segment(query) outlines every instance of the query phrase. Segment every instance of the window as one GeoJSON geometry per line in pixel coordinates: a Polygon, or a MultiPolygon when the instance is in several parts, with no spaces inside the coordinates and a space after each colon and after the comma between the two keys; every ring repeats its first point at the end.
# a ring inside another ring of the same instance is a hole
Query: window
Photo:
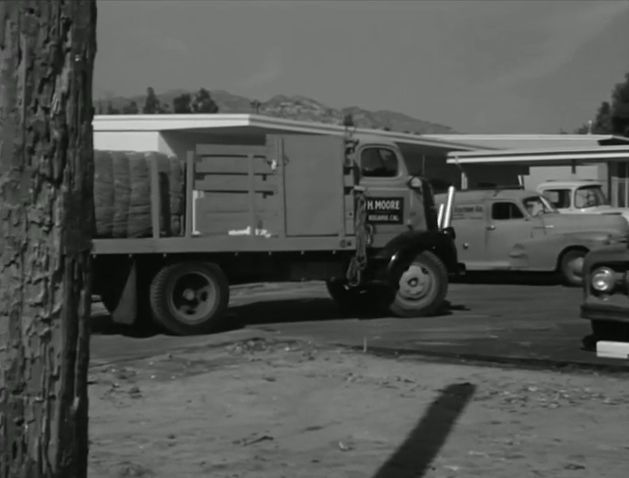
{"type": "Polygon", "coordinates": [[[394,177],[398,175],[398,161],[395,153],[391,150],[383,148],[366,148],[361,153],[361,172],[363,177],[394,177]]]}
{"type": "Polygon", "coordinates": [[[570,189],[552,189],[550,190],[545,190],[544,194],[550,201],[554,207],[559,208],[570,208],[570,189]]]}
{"type": "Polygon", "coordinates": [[[575,195],[575,208],[584,208],[600,206],[606,204],[606,199],[602,191],[599,186],[585,186],[587,187],[582,187],[576,190],[575,195]]]}
{"type": "Polygon", "coordinates": [[[543,214],[547,214],[552,213],[557,211],[548,201],[544,196],[531,196],[523,199],[523,204],[526,209],[531,216],[537,216],[543,214]]]}
{"type": "Polygon", "coordinates": [[[516,204],[512,202],[497,202],[492,205],[492,219],[501,220],[520,219],[524,217],[524,214],[516,204]]]}

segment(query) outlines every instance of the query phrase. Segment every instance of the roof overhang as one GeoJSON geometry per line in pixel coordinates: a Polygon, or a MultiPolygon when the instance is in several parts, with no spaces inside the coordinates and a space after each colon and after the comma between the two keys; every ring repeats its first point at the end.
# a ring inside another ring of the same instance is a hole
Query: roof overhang
{"type": "MultiPolygon", "coordinates": [[[[257,133],[261,134],[294,133],[343,136],[348,132],[344,126],[333,124],[298,121],[283,118],[245,114],[157,114],[155,115],[96,115],[93,122],[94,132],[132,132],[136,131],[175,132],[203,132],[219,134],[236,134],[257,133]]],[[[380,139],[408,145],[425,146],[447,151],[472,151],[478,149],[478,146],[442,139],[429,139],[419,135],[372,129],[358,128],[350,128],[353,135],[359,138],[380,139]]]]}
{"type": "Polygon", "coordinates": [[[538,150],[514,150],[492,151],[458,152],[452,152],[448,154],[447,163],[460,165],[471,164],[483,164],[487,165],[502,164],[545,165],[565,165],[598,163],[619,160],[629,160],[629,144],[620,146],[604,146],[584,148],[558,148],[538,150]]]}

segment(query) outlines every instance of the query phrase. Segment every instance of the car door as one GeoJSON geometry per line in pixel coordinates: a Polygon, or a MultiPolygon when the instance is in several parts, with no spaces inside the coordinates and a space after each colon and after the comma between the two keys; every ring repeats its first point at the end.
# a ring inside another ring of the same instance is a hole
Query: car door
{"type": "Polygon", "coordinates": [[[464,200],[454,205],[452,213],[452,225],[456,233],[456,239],[457,251],[459,260],[464,263],[468,270],[481,270],[486,269],[487,265],[486,252],[486,227],[488,213],[484,203],[474,202],[466,202],[464,200]]]}
{"type": "Polygon", "coordinates": [[[362,147],[358,152],[360,175],[359,185],[364,188],[367,204],[367,221],[370,226],[372,234],[372,244],[376,247],[380,247],[404,231],[425,226],[425,219],[421,205],[421,201],[416,192],[409,187],[407,173],[401,157],[393,146],[372,144],[362,147]]]}
{"type": "Polygon", "coordinates": [[[540,217],[533,217],[527,214],[521,204],[513,200],[498,200],[490,202],[489,221],[485,224],[487,269],[510,269],[510,255],[514,253],[514,245],[545,233],[544,223],[540,217]]]}

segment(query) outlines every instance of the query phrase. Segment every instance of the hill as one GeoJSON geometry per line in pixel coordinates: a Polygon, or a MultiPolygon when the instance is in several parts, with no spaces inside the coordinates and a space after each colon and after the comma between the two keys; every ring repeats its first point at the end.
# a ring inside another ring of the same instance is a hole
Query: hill
{"type": "MultiPolygon", "coordinates": [[[[211,90],[212,98],[218,106],[220,113],[255,113],[263,115],[286,118],[303,121],[340,124],[347,113],[352,115],[356,126],[365,128],[388,129],[394,131],[426,134],[455,133],[453,129],[448,126],[419,119],[397,112],[385,110],[372,111],[356,106],[337,108],[330,107],[316,100],[302,96],[277,95],[265,101],[260,101],[256,111],[253,99],[233,94],[223,90],[211,90]]],[[[104,114],[109,103],[115,109],[120,111],[126,105],[134,101],[141,110],[145,100],[145,95],[137,95],[130,97],[114,97],[96,100],[97,113],[104,114]]],[[[171,111],[174,98],[184,93],[191,93],[184,90],[172,90],[157,95],[166,112],[171,111]]]]}

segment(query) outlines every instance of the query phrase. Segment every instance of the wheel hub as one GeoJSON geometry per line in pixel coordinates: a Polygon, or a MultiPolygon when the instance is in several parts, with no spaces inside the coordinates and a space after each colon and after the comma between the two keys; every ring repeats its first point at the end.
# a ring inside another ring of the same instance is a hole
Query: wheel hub
{"type": "Polygon", "coordinates": [[[196,295],[195,291],[189,288],[187,288],[182,292],[182,296],[185,300],[189,301],[193,301],[196,297],[196,295]]]}
{"type": "Polygon", "coordinates": [[[212,284],[208,277],[201,273],[189,273],[181,276],[175,282],[170,301],[173,312],[180,321],[189,323],[193,323],[204,320],[205,316],[211,311],[214,305],[214,296],[212,293],[212,284]]]}
{"type": "Polygon", "coordinates": [[[426,273],[423,268],[417,265],[411,265],[402,275],[399,281],[399,293],[404,297],[410,299],[418,299],[423,297],[429,291],[432,284],[432,279],[430,274],[426,273]]]}

